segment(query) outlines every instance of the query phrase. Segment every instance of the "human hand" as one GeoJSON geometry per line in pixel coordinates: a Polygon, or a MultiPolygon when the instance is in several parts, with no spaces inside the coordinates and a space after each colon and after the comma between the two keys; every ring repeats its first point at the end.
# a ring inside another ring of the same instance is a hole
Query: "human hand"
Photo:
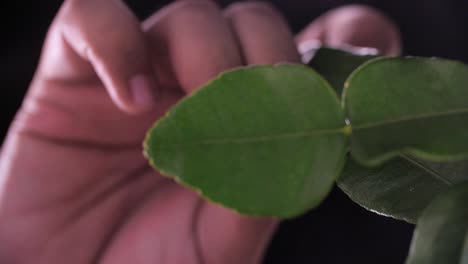
{"type": "MultiPolygon", "coordinates": [[[[218,206],[204,201],[191,191],[154,172],[142,156],[141,143],[148,128],[175,102],[223,70],[247,64],[269,64],[279,62],[300,62],[293,38],[281,16],[270,6],[258,3],[235,4],[223,12],[210,1],[180,1],[166,7],[140,24],[127,8],[117,1],[94,0],[68,0],[62,7],[50,29],[35,78],[4,144],[0,161],[0,263],[113,263],[258,263],[277,223],[275,220],[243,217],[218,206]]],[[[335,31],[332,21],[349,11],[341,9],[318,19],[298,37],[299,42],[315,39],[334,44],[327,38],[335,31]]],[[[371,10],[358,8],[359,18],[376,14],[371,10]]],[[[359,39],[372,33],[357,30],[351,37],[359,39]]],[[[399,43],[392,32],[383,43],[399,43]]],[[[345,38],[335,42],[369,45],[345,38]]],[[[385,27],[387,20],[377,15],[385,27]]]]}

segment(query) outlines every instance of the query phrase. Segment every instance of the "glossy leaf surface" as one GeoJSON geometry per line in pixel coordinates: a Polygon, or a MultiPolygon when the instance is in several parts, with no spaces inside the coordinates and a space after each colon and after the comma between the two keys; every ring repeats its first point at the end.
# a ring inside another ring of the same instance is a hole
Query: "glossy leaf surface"
{"type": "Polygon", "coordinates": [[[363,166],[352,160],[348,160],[345,167],[342,175],[338,180],[338,186],[354,201],[365,208],[374,212],[406,221],[415,224],[421,213],[432,200],[439,194],[445,191],[455,184],[468,180],[468,162],[464,161],[450,162],[431,162],[423,161],[406,155],[402,155],[376,168],[368,168],[363,166]]]}
{"type": "Polygon", "coordinates": [[[402,153],[407,153],[421,158],[437,161],[467,158],[468,152],[468,98],[468,67],[458,62],[441,59],[409,58],[386,58],[376,59],[365,64],[356,70],[347,81],[344,93],[344,103],[347,115],[351,122],[353,130],[351,141],[351,154],[361,163],[371,166],[379,165],[385,161],[402,153]]]}
{"type": "Polygon", "coordinates": [[[151,164],[163,174],[172,177],[179,182],[195,189],[207,198],[244,214],[279,217],[284,218],[296,216],[317,205],[327,195],[335,180],[341,171],[345,156],[348,140],[344,132],[344,115],[336,95],[327,82],[316,73],[306,67],[298,65],[281,65],[279,66],[261,66],[239,69],[225,73],[172,108],[150,131],[145,142],[145,153],[151,164]]]}
{"type": "Polygon", "coordinates": [[[414,234],[409,256],[406,262],[408,264],[464,264],[468,263],[468,208],[467,204],[468,198],[468,184],[464,183],[454,187],[447,192],[436,198],[426,209],[419,220],[414,234]]]}

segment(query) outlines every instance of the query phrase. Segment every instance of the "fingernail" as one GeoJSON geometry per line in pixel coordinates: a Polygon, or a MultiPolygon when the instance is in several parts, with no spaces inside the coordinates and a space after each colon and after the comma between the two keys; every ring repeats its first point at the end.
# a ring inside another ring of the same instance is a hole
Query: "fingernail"
{"type": "Polygon", "coordinates": [[[321,41],[317,39],[311,39],[309,40],[300,42],[297,47],[299,52],[301,56],[301,61],[305,64],[309,63],[310,61],[314,56],[317,50],[323,45],[321,41]]]}
{"type": "Polygon", "coordinates": [[[337,47],[354,54],[363,56],[368,55],[377,55],[382,54],[380,50],[374,47],[370,47],[356,46],[349,44],[339,44],[341,45],[337,45],[337,47]]]}
{"type": "Polygon", "coordinates": [[[155,105],[155,93],[156,91],[155,86],[155,82],[151,78],[146,75],[142,74],[138,74],[131,78],[129,82],[130,86],[131,93],[134,103],[145,108],[149,108],[155,105]]]}

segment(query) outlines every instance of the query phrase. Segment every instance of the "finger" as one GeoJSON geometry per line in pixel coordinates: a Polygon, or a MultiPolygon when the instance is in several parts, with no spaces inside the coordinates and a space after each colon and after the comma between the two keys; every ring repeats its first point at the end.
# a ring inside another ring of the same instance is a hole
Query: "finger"
{"type": "MultiPolygon", "coordinates": [[[[211,252],[205,254],[205,262],[210,263],[260,263],[264,251],[279,221],[266,218],[254,218],[243,216],[211,203],[206,203],[200,210],[200,218],[198,225],[202,252],[211,252]],[[221,233],[224,238],[222,242],[217,239],[221,233]]],[[[299,57],[295,47],[293,36],[289,30],[281,15],[270,6],[262,3],[240,3],[232,5],[224,12],[238,38],[239,44],[243,54],[245,64],[272,64],[280,62],[299,62],[299,57]]]]}
{"type": "Polygon", "coordinates": [[[120,1],[92,0],[68,0],[63,5],[49,33],[41,63],[39,77],[50,81],[83,82],[88,81],[97,75],[106,88],[110,96],[116,105],[124,111],[133,113],[147,110],[153,106],[156,88],[156,84],[151,69],[146,41],[139,22],[135,16],[120,1]]]}
{"type": "MultiPolygon", "coordinates": [[[[162,10],[145,22],[144,27],[148,34],[150,45],[155,49],[154,59],[157,63],[156,69],[162,79],[168,76],[174,76],[172,81],[189,93],[205,83],[224,70],[241,65],[241,57],[233,35],[230,30],[219,9],[212,1],[200,0],[196,1],[179,1],[162,10]]],[[[166,84],[172,80],[164,80],[166,84]]]]}
{"type": "Polygon", "coordinates": [[[358,5],[350,5],[331,10],[319,17],[308,26],[297,36],[296,40],[300,49],[304,49],[312,41],[319,41],[330,46],[339,47],[350,45],[361,47],[372,47],[378,49],[380,53],[389,56],[396,56],[400,54],[401,50],[401,38],[398,28],[392,20],[377,10],[366,6],[358,5]]]}
{"type": "MultiPolygon", "coordinates": [[[[151,46],[153,59],[159,82],[165,85],[178,85],[185,91],[190,93],[223,70],[242,65],[241,57],[234,37],[229,26],[218,7],[212,1],[179,1],[168,6],[151,17],[143,24],[151,46]]],[[[221,261],[210,262],[210,255],[222,256],[228,250],[234,257],[238,252],[239,246],[243,246],[242,241],[232,240],[240,237],[233,237],[233,231],[238,229],[238,216],[225,209],[219,209],[222,214],[203,217],[198,215],[198,206],[195,211],[195,204],[200,203],[200,198],[193,193],[179,187],[170,199],[161,201],[161,196],[167,189],[158,193],[153,205],[165,207],[149,210],[142,210],[131,215],[128,221],[129,225],[119,232],[119,240],[124,242],[114,242],[114,246],[118,248],[123,244],[126,250],[116,250],[119,262],[113,259],[108,263],[128,263],[128,258],[133,259],[144,256],[146,247],[137,246],[144,240],[145,244],[156,245],[161,244],[164,251],[164,259],[171,263],[192,263],[197,258],[207,258],[202,263],[229,263],[230,259],[217,258],[221,261]],[[187,196],[187,200],[180,202],[180,207],[176,207],[175,202],[187,196]],[[219,216],[226,216],[219,225],[215,225],[219,216]],[[213,236],[210,226],[216,227],[217,236],[213,236]],[[181,245],[188,249],[181,253],[180,249],[181,245]],[[130,224],[145,220],[145,224],[130,224]],[[168,221],[163,225],[159,225],[163,219],[168,221]],[[193,249],[192,244],[198,245],[193,249]],[[134,256],[132,252],[138,252],[134,256]],[[128,247],[129,243],[134,246],[128,247]]],[[[140,263],[153,263],[162,259],[157,256],[148,256],[140,263]]],[[[149,252],[157,255],[158,251],[152,250],[149,252]]],[[[253,249],[258,245],[249,243],[253,249]]]]}
{"type": "Polygon", "coordinates": [[[200,210],[200,218],[197,226],[199,235],[200,247],[204,255],[204,260],[208,263],[219,263],[232,264],[243,263],[248,264],[261,263],[265,250],[279,222],[274,219],[242,216],[234,212],[215,204],[209,203],[205,203],[200,210]]]}
{"type": "Polygon", "coordinates": [[[299,62],[299,56],[293,40],[293,35],[281,14],[270,5],[262,2],[251,2],[247,3],[237,3],[232,5],[226,10],[225,14],[237,36],[243,55],[244,62],[247,64],[269,64],[281,62],[299,62]]]}

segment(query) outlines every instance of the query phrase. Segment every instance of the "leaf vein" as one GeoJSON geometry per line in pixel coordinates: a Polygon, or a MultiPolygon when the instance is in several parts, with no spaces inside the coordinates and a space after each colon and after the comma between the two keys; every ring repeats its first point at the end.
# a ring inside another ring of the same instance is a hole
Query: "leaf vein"
{"type": "Polygon", "coordinates": [[[457,114],[467,114],[468,112],[468,108],[463,108],[461,109],[456,109],[440,112],[436,112],[423,114],[415,115],[399,118],[385,120],[372,123],[365,124],[354,126],[353,127],[354,130],[363,129],[373,128],[375,127],[388,125],[396,123],[410,121],[420,119],[425,119],[429,118],[440,117],[457,114]]]}
{"type": "Polygon", "coordinates": [[[441,175],[435,171],[416,160],[406,155],[402,154],[401,153],[401,157],[405,159],[409,162],[418,167],[429,173],[432,176],[438,180],[449,186],[452,186],[453,184],[452,182],[441,175]]]}
{"type": "Polygon", "coordinates": [[[307,131],[292,133],[288,133],[269,135],[258,136],[250,137],[228,138],[212,139],[208,139],[177,144],[166,145],[167,148],[172,147],[178,147],[192,145],[204,145],[227,144],[245,144],[254,143],[265,142],[282,139],[287,139],[304,138],[317,136],[327,134],[334,134],[345,133],[345,127],[339,127],[341,128],[329,129],[323,129],[311,131],[307,131]]]}

